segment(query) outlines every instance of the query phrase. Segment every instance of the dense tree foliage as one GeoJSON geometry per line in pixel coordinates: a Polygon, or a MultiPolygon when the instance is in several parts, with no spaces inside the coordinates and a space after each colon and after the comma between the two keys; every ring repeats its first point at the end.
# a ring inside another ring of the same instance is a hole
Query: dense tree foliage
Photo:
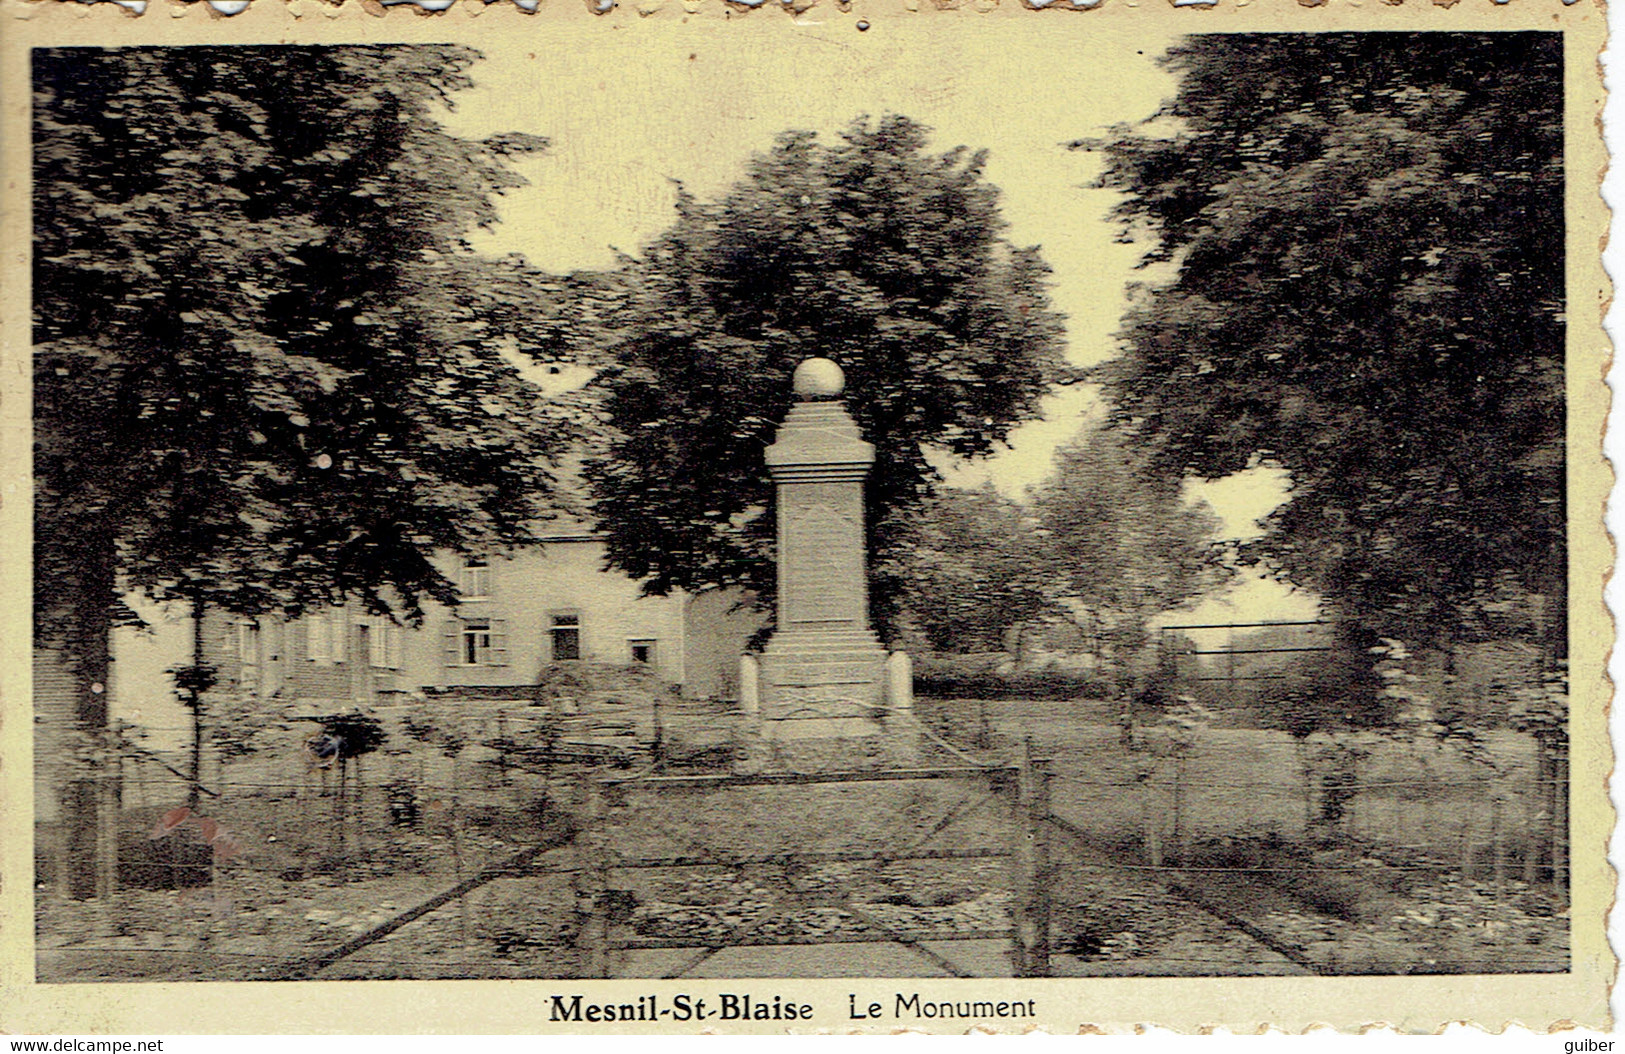
{"type": "Polygon", "coordinates": [[[1052,602],[1049,570],[1045,565],[1038,526],[1030,509],[999,494],[990,484],[976,489],[943,487],[918,510],[909,539],[904,591],[900,597],[906,620],[932,650],[940,652],[985,652],[1005,649],[1009,632],[1048,613],[1052,602]]]}
{"type": "MultiPolygon", "coordinates": [[[[87,664],[86,680],[96,677],[122,590],[244,612],[298,610],[351,596],[413,618],[424,595],[453,601],[456,590],[429,563],[434,550],[484,548],[523,538],[549,492],[548,453],[570,433],[507,361],[502,348],[524,320],[521,303],[533,278],[517,261],[483,261],[467,250],[464,233],[496,218],[491,196],[519,183],[506,159],[542,143],[522,134],[471,142],[448,134],[434,116],[469,82],[473,51],[439,47],[61,49],[34,53],[36,617],[37,637],[87,664]]],[[[94,722],[97,701],[86,695],[81,715],[94,722]]]]}
{"type": "Polygon", "coordinates": [[[1564,251],[1561,39],[1556,33],[1198,35],[1173,49],[1166,62],[1181,78],[1178,94],[1156,115],[1172,136],[1124,129],[1108,145],[1104,185],[1123,191],[1126,235],[1154,235],[1153,260],[1175,264],[1178,276],[1144,296],[1125,321],[1125,355],[1107,370],[1117,418],[1154,440],[1158,464],[1175,475],[1225,476],[1264,459],[1291,471],[1291,495],[1249,555],[1326,597],[1332,610],[1384,635],[1440,647],[1484,629],[1488,600],[1514,592],[1545,599],[1547,643],[1560,654],[1564,584],[1564,251]]]}
{"type": "Polygon", "coordinates": [[[1058,371],[1059,318],[1048,307],[1045,266],[1035,248],[1017,248],[1003,238],[996,190],[982,179],[983,157],[961,149],[929,154],[924,129],[902,116],[854,123],[833,143],[806,132],[785,133],[771,151],[754,159],[745,178],[713,203],[682,197],[674,226],[629,263],[631,298],[617,364],[601,378],[613,434],[606,453],[589,466],[598,521],[608,534],[610,559],[654,593],[719,586],[747,586],[766,604],[773,596],[774,495],[763,466],[763,451],[791,402],[790,375],[799,362],[814,355],[832,358],[846,370],[848,406],[878,455],[867,489],[872,612],[884,627],[899,595],[909,514],[932,493],[935,476],[921,449],[930,443],[967,457],[988,453],[1018,423],[1036,417],[1039,399],[1058,371]]]}
{"type": "Polygon", "coordinates": [[[1223,548],[1215,541],[1219,522],[1204,502],[1188,500],[1181,486],[1151,472],[1149,452],[1117,431],[1090,427],[1057,452],[1053,472],[1021,502],[1006,498],[989,484],[977,489],[943,488],[911,518],[902,602],[907,621],[931,649],[944,652],[997,651],[1010,645],[1010,631],[1050,623],[1072,623],[1089,643],[1094,655],[1127,675],[1149,642],[1145,627],[1153,616],[1178,607],[1221,584],[1228,577],[1223,548]]]}
{"type": "Polygon", "coordinates": [[[1086,625],[1091,638],[1101,641],[1101,651],[1125,672],[1132,667],[1148,643],[1146,625],[1153,616],[1178,607],[1222,582],[1227,574],[1214,543],[1219,523],[1206,504],[1187,500],[1180,482],[1152,472],[1153,448],[1148,442],[1109,428],[1090,428],[1057,452],[1054,472],[1032,497],[1042,540],[1035,553],[1050,581],[1051,595],[1061,600],[1061,608],[1086,625]]]}

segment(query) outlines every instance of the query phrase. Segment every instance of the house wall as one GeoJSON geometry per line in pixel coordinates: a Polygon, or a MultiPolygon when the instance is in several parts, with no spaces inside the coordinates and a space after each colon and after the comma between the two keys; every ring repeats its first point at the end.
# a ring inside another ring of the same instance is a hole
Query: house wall
{"type": "MultiPolygon", "coordinates": [[[[388,705],[417,689],[535,685],[553,661],[554,616],[568,613],[578,619],[580,662],[624,666],[634,663],[634,641],[649,646],[649,667],[657,676],[695,698],[736,698],[738,656],[763,620],[760,614],[736,604],[736,592],[643,597],[636,582],[603,568],[604,543],[587,536],[561,539],[489,561],[487,595],[452,608],[427,602],[421,628],[387,626],[350,604],[286,623],[272,616],[248,620],[218,611],[207,614],[204,627],[204,660],[218,669],[218,681],[205,706],[236,711],[264,707],[263,713],[313,715],[388,705]],[[462,629],[477,622],[491,627],[490,648],[476,664],[463,661],[462,629]]],[[[190,751],[193,716],[174,691],[171,669],[191,662],[192,624],[184,605],[140,607],[148,628],[114,630],[109,691],[110,720],[128,725],[132,742],[184,770],[190,751]]],[[[49,732],[62,695],[47,652],[35,672],[43,693],[37,695],[38,752],[46,768],[57,747],[49,732]]],[[[461,583],[464,561],[448,555],[440,564],[442,571],[461,583]]],[[[219,768],[212,741],[205,743],[205,785],[219,768]]],[[[40,798],[41,816],[54,812],[54,802],[40,798]]]]}
{"type": "MultiPolygon", "coordinates": [[[[143,747],[165,752],[177,750],[190,742],[192,714],[177,696],[169,669],[191,662],[192,625],[183,604],[153,605],[127,596],[126,601],[146,623],[144,628],[118,627],[112,631],[110,645],[111,658],[108,681],[110,722],[137,725],[142,735],[135,741],[143,747]]],[[[209,626],[206,619],[205,652],[207,661],[213,661],[219,650],[218,638],[225,632],[221,626],[209,626]]]]}
{"type": "MultiPolygon", "coordinates": [[[[572,615],[579,620],[580,662],[611,664],[633,663],[632,641],[651,641],[650,665],[663,680],[679,685],[685,678],[684,596],[642,597],[637,583],[622,575],[603,570],[604,544],[593,538],[553,542],[490,560],[488,599],[466,599],[454,610],[428,603],[422,629],[408,634],[400,679],[411,686],[533,685],[553,660],[553,624],[556,615],[572,615]],[[493,653],[485,662],[464,663],[460,637],[463,625],[489,623],[495,635],[493,653]]],[[[448,561],[441,569],[452,577],[461,574],[460,563],[448,561]]]]}
{"type": "Polygon", "coordinates": [[[770,617],[752,606],[746,593],[731,589],[710,591],[689,597],[685,607],[685,636],[688,642],[689,672],[683,686],[685,696],[700,699],[738,700],[738,671],[739,659],[753,635],[770,621],[770,617]]]}
{"type": "MultiPolygon", "coordinates": [[[[371,669],[354,611],[338,607],[316,616],[287,623],[273,617],[247,619],[221,612],[206,613],[203,632],[203,659],[217,669],[217,683],[211,694],[253,695],[263,699],[315,699],[346,705],[370,700],[381,688],[393,687],[391,671],[371,669]],[[328,651],[326,658],[314,659],[308,654],[309,626],[314,617],[328,621],[330,631],[344,634],[343,652],[328,651]],[[257,632],[243,633],[247,626],[257,627],[257,632]]],[[[149,739],[167,749],[180,742],[190,742],[191,712],[175,692],[171,669],[192,663],[193,626],[185,605],[147,605],[138,612],[147,624],[144,628],[119,627],[113,631],[111,672],[109,677],[110,719],[140,726],[149,739]]]]}

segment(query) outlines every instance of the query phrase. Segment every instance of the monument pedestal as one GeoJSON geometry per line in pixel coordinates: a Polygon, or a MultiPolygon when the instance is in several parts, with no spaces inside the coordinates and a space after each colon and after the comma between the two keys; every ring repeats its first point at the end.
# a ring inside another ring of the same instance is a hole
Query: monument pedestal
{"type": "Polygon", "coordinates": [[[887,653],[872,634],[831,634],[790,632],[775,634],[760,657],[761,712],[765,727],[775,739],[876,734],[888,709],[886,686],[887,653]]]}
{"type": "Polygon", "coordinates": [[[899,682],[887,652],[869,625],[865,552],[863,484],[874,459],[874,446],[862,440],[857,426],[838,399],[845,382],[838,365],[815,358],[798,366],[794,382],[801,401],[790,410],[766,454],[766,465],[776,485],[778,532],[778,598],[776,630],[746,678],[757,691],[744,705],[759,715],[763,738],[778,740],[871,736],[883,732],[911,702],[899,697],[899,682]]]}

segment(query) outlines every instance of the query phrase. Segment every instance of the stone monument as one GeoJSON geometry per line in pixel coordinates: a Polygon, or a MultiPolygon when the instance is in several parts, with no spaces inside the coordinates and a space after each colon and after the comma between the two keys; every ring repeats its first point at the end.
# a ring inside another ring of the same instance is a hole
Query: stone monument
{"type": "Polygon", "coordinates": [[[759,715],[764,736],[774,739],[839,737],[880,733],[910,710],[912,682],[906,653],[888,654],[869,624],[865,534],[864,481],[874,460],[874,447],[863,440],[840,398],[846,382],[841,367],[826,358],[804,360],[794,372],[793,383],[797,400],[766,453],[766,464],[777,488],[777,618],[774,633],[759,657],[746,655],[741,664],[742,707],[759,715]]]}

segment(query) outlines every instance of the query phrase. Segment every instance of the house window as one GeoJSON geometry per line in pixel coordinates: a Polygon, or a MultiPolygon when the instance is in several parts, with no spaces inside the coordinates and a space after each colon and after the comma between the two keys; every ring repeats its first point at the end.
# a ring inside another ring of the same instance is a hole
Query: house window
{"type": "Polygon", "coordinates": [[[491,628],[488,622],[465,622],[462,628],[462,660],[464,665],[484,665],[491,650],[491,628]]]}
{"type": "Polygon", "coordinates": [[[238,636],[238,659],[243,666],[254,666],[260,663],[260,628],[256,620],[245,620],[237,624],[238,636]]]}
{"type": "Polygon", "coordinates": [[[506,666],[506,646],[505,619],[483,619],[453,620],[448,624],[446,662],[453,666],[506,666]]]}
{"type": "Polygon", "coordinates": [[[471,557],[466,559],[462,570],[461,595],[464,600],[486,598],[491,595],[491,586],[490,567],[484,558],[471,557]]]}
{"type": "Polygon", "coordinates": [[[580,615],[573,613],[557,613],[552,616],[551,634],[552,660],[555,662],[577,660],[581,659],[580,624],[580,615]]]}
{"type": "Polygon", "coordinates": [[[320,663],[337,665],[345,660],[347,624],[343,610],[316,613],[305,619],[306,633],[306,659],[320,663]]]}
{"type": "Polygon", "coordinates": [[[634,639],[629,642],[632,660],[636,663],[643,664],[653,664],[654,658],[656,641],[652,639],[634,639]]]}
{"type": "Polygon", "coordinates": [[[260,628],[256,620],[245,620],[237,624],[237,647],[240,666],[239,682],[247,687],[258,683],[261,648],[260,628]]]}
{"type": "Polygon", "coordinates": [[[371,620],[367,641],[370,665],[376,668],[389,669],[397,669],[401,666],[400,653],[400,627],[385,618],[380,617],[371,620]]]}

